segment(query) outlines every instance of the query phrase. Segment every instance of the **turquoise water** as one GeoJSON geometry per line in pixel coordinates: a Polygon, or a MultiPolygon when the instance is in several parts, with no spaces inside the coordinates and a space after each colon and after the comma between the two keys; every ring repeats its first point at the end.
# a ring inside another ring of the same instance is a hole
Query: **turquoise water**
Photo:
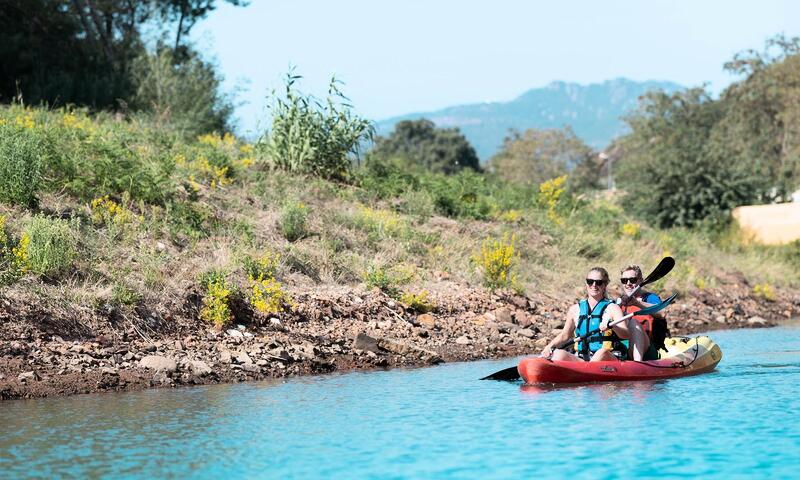
{"type": "Polygon", "coordinates": [[[800,466],[800,327],[718,332],[713,333],[725,356],[717,371],[702,376],[648,383],[593,385],[564,388],[528,388],[514,383],[479,381],[475,379],[512,364],[511,360],[451,364],[433,368],[304,378],[278,383],[257,383],[0,403],[0,478],[106,477],[111,478],[515,478],[530,477],[553,478],[673,478],[692,476],[723,478],[797,478],[800,466]]]}

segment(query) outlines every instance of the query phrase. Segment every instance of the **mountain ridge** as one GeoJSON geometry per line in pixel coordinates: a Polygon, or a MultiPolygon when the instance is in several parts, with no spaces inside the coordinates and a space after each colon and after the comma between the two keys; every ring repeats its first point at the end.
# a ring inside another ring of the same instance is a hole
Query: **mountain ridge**
{"type": "Polygon", "coordinates": [[[458,127],[476,150],[482,162],[488,160],[501,146],[510,129],[524,130],[530,128],[549,129],[570,126],[577,135],[593,148],[600,149],[608,145],[613,139],[626,131],[626,126],[620,117],[637,106],[639,97],[648,91],[658,89],[670,92],[685,88],[675,82],[651,80],[645,81],[635,81],[620,77],[602,82],[583,85],[574,82],[554,81],[542,87],[529,89],[510,101],[502,102],[488,102],[449,106],[438,110],[411,113],[389,118],[376,123],[377,134],[389,135],[399,121],[426,118],[443,128],[458,127]]]}

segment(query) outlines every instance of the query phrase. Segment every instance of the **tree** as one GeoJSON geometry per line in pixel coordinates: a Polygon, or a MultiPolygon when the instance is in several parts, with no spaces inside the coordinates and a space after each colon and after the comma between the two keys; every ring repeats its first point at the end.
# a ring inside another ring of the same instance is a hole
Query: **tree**
{"type": "Polygon", "coordinates": [[[570,127],[561,130],[551,129],[545,130],[529,129],[521,133],[513,129],[505,140],[502,149],[489,161],[488,169],[506,181],[530,185],[538,185],[548,180],[570,173],[570,188],[577,190],[596,188],[598,183],[600,168],[593,150],[576,136],[570,127]]]}
{"type": "Polygon", "coordinates": [[[400,121],[388,138],[378,137],[371,157],[379,160],[398,159],[409,166],[426,169],[430,171],[451,174],[466,168],[480,172],[480,164],[475,150],[457,128],[442,129],[436,127],[434,123],[427,119],[400,121]]]}
{"type": "MultiPolygon", "coordinates": [[[[28,103],[71,103],[98,108],[115,108],[119,99],[129,99],[136,87],[129,77],[129,69],[134,59],[143,53],[142,28],[160,15],[165,22],[178,22],[177,46],[181,35],[186,35],[194,24],[215,8],[216,0],[4,0],[0,11],[0,101],[8,102],[15,98],[19,90],[28,103]]],[[[177,62],[192,59],[192,54],[175,56],[177,62]]],[[[234,5],[243,5],[242,0],[223,0],[234,5]]]]}
{"type": "Polygon", "coordinates": [[[221,77],[216,71],[213,65],[202,60],[197,53],[189,49],[183,53],[189,57],[179,63],[174,60],[174,55],[171,49],[163,47],[152,53],[144,53],[135,59],[131,68],[131,73],[136,89],[132,97],[130,107],[135,110],[152,113],[157,121],[166,122],[189,138],[205,132],[229,130],[228,124],[233,110],[231,101],[220,93],[221,77]]]}
{"type": "Polygon", "coordinates": [[[731,208],[756,199],[764,187],[759,188],[758,181],[715,149],[710,139],[715,127],[725,113],[720,102],[713,101],[704,89],[696,88],[669,94],[662,92],[651,92],[642,99],[638,110],[626,118],[632,132],[619,140],[625,155],[619,162],[619,178],[628,195],[628,205],[651,222],[662,227],[697,225],[707,219],[715,220],[726,217],[731,208]]]}

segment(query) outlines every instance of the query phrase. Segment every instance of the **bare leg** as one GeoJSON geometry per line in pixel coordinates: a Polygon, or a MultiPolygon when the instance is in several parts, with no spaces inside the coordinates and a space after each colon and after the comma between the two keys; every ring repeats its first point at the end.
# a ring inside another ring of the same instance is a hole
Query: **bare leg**
{"type": "Polygon", "coordinates": [[[638,321],[637,321],[632,318],[628,320],[629,324],[628,327],[630,348],[630,352],[633,360],[642,361],[646,352],[649,347],[649,338],[642,328],[638,321]]]}
{"type": "Polygon", "coordinates": [[[602,348],[596,352],[592,357],[590,361],[594,362],[599,361],[606,361],[619,360],[609,349],[602,348]]]}
{"type": "Polygon", "coordinates": [[[555,349],[551,357],[551,360],[556,361],[584,361],[579,357],[562,349],[555,349]]]}

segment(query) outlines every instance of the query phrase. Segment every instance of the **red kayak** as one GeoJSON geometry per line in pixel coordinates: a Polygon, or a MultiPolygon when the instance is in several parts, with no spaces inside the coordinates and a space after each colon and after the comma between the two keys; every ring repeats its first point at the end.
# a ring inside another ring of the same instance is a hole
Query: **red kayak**
{"type": "Polygon", "coordinates": [[[680,337],[666,339],[667,353],[661,351],[662,359],[638,362],[634,361],[607,361],[593,362],[571,361],[554,361],[539,357],[532,357],[521,360],[517,368],[519,373],[527,384],[544,383],[575,383],[647,380],[680,377],[699,374],[713,370],[722,358],[721,349],[707,335],[691,338],[680,337]]]}

